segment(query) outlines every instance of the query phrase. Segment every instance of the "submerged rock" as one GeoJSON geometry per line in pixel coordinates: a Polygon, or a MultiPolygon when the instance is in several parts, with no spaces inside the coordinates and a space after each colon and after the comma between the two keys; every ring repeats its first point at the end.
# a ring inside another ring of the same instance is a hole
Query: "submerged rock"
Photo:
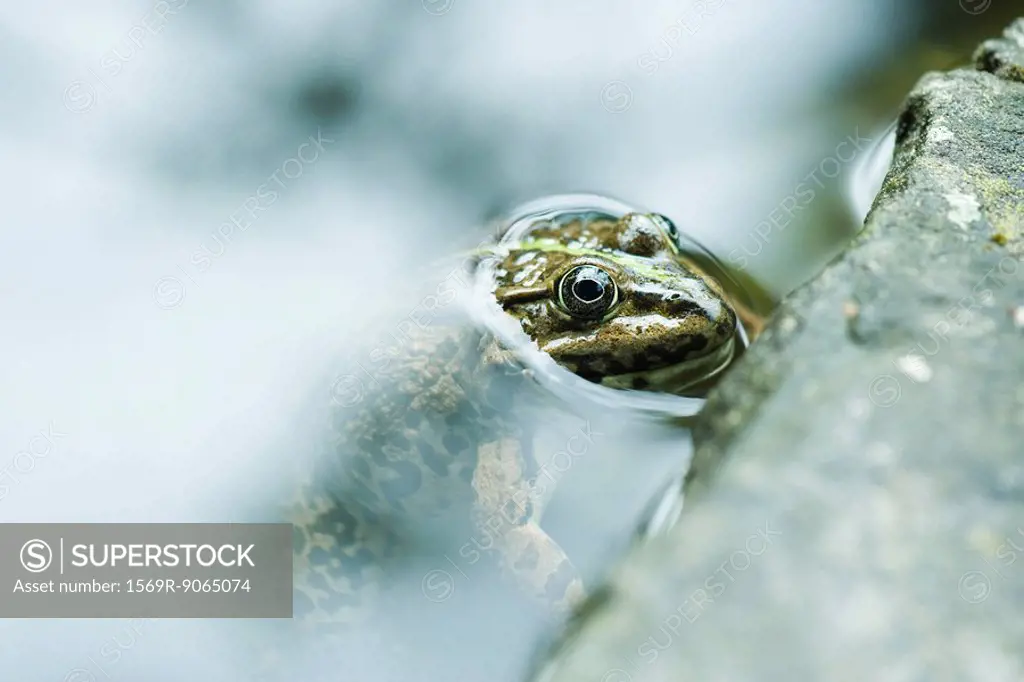
{"type": "Polygon", "coordinates": [[[1024,680],[1024,438],[1024,333],[1018,320],[1024,301],[1024,29],[1024,19],[977,50],[977,69],[925,75],[908,98],[899,125],[894,162],[863,230],[845,254],[784,302],[762,337],[711,397],[694,436],[698,446],[687,484],[687,510],[670,534],[634,550],[608,585],[591,599],[534,677],[545,682],[873,680],[899,682],[938,680],[1005,682],[1024,680]]]}

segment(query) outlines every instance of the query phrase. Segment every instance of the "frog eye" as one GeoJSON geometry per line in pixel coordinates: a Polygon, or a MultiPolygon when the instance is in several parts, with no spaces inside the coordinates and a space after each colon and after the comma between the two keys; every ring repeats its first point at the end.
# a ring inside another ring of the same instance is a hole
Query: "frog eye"
{"type": "Polygon", "coordinates": [[[651,219],[668,234],[674,244],[678,244],[679,236],[678,230],[674,223],[668,218],[661,214],[653,213],[655,214],[650,214],[651,219]]]}
{"type": "Polygon", "coordinates": [[[570,270],[563,276],[558,285],[558,303],[567,312],[574,317],[587,320],[599,319],[618,302],[618,290],[612,278],[605,270],[593,265],[581,265],[570,270]]]}

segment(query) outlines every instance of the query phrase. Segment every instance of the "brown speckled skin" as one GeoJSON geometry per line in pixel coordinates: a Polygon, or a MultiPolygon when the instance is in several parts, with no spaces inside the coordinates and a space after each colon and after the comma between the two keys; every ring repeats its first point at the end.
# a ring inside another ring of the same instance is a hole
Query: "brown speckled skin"
{"type": "Polygon", "coordinates": [[[544,351],[560,364],[588,380],[613,386],[679,392],[674,385],[658,385],[653,375],[632,377],[625,386],[608,380],[619,375],[642,373],[711,356],[735,337],[737,316],[722,287],[679,251],[674,241],[647,216],[632,214],[617,221],[601,217],[575,217],[562,223],[540,222],[516,236],[514,246],[497,267],[496,297],[544,351]],[[557,288],[562,276],[577,265],[597,265],[611,275],[619,291],[619,303],[600,320],[586,321],[573,318],[558,305],[557,288]]]}
{"type": "Polygon", "coordinates": [[[410,553],[453,554],[472,537],[492,539],[498,560],[528,592],[556,604],[582,598],[582,587],[562,549],[541,530],[535,519],[540,507],[527,482],[536,467],[517,412],[516,396],[537,387],[525,385],[522,371],[510,365],[486,334],[471,328],[429,327],[412,336],[406,345],[373,375],[377,384],[357,405],[334,408],[329,456],[321,457],[291,510],[291,519],[295,526],[295,616],[313,623],[346,624],[365,619],[381,589],[386,589],[410,553]],[[449,544],[422,548],[424,537],[451,539],[449,544]]]}

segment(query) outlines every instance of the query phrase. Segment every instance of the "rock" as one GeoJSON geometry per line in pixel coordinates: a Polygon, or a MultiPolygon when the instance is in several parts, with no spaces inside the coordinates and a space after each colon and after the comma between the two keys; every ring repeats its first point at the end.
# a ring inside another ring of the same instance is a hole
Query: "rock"
{"type": "Polygon", "coordinates": [[[1002,39],[990,40],[982,44],[975,53],[974,57],[975,65],[979,70],[986,71],[1007,79],[1024,83],[1024,17],[1016,21],[1006,30],[1002,39]]]}
{"type": "Polygon", "coordinates": [[[986,42],[978,51],[978,69],[926,75],[909,96],[899,124],[895,160],[862,231],[842,257],[784,301],[762,338],[712,395],[694,435],[697,447],[683,517],[669,534],[635,550],[584,608],[534,677],[545,682],[688,681],[789,682],[793,680],[915,682],[926,680],[1017,682],[1024,678],[1024,443],[1024,336],[1017,314],[1024,302],[1024,101],[1023,21],[1016,22],[1003,40],[986,42]]]}

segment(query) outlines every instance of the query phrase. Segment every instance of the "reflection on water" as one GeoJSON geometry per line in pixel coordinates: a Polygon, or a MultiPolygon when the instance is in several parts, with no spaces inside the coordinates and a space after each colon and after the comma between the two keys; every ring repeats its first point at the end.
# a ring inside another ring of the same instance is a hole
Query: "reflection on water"
{"type": "MultiPolygon", "coordinates": [[[[873,85],[934,3],[909,4],[894,22],[891,0],[818,3],[726,1],[704,8],[659,0],[643,7],[617,2],[263,2],[26,4],[0,9],[0,70],[9,93],[0,107],[6,218],[0,233],[0,312],[7,331],[0,408],[0,521],[236,521],[261,517],[293,489],[295,462],[315,450],[324,397],[371,382],[352,363],[377,327],[389,335],[423,299],[408,274],[439,257],[474,247],[485,236],[479,226],[496,205],[582,187],[635,201],[667,215],[725,262],[744,236],[764,234],[739,281],[761,282],[770,301],[810,275],[855,229],[841,191],[857,164],[827,166],[810,204],[785,201],[844,139],[890,120],[893,112],[865,114],[836,90],[852,74],[867,74],[873,85]],[[45,454],[22,455],[40,432],[59,434],[45,454]]],[[[544,407],[535,450],[558,484],[543,521],[591,586],[608,568],[671,477],[685,469],[689,445],[678,431],[609,407],[564,401],[571,409],[544,407]],[[589,420],[597,437],[575,458],[565,445],[589,420]]],[[[186,620],[130,622],[38,620],[3,623],[0,666],[18,681],[241,679],[261,623],[186,620]]],[[[452,673],[514,680],[548,622],[457,551],[449,558],[425,553],[406,573],[408,590],[383,641],[421,639],[419,665],[452,673]]],[[[375,680],[391,656],[368,645],[342,667],[349,678],[375,680]]],[[[968,51],[983,21],[998,26],[1000,7],[969,16],[948,3],[949,25],[973,34],[959,39],[968,51]]],[[[674,501],[668,499],[656,518],[671,519],[674,501]]],[[[291,656],[317,667],[314,656],[291,656]]],[[[904,80],[885,91],[906,92],[904,80]]]]}
{"type": "Polygon", "coordinates": [[[846,197],[854,220],[859,224],[863,223],[880,189],[891,164],[895,143],[897,123],[893,122],[873,137],[877,142],[863,157],[856,167],[846,188],[846,197]]]}

